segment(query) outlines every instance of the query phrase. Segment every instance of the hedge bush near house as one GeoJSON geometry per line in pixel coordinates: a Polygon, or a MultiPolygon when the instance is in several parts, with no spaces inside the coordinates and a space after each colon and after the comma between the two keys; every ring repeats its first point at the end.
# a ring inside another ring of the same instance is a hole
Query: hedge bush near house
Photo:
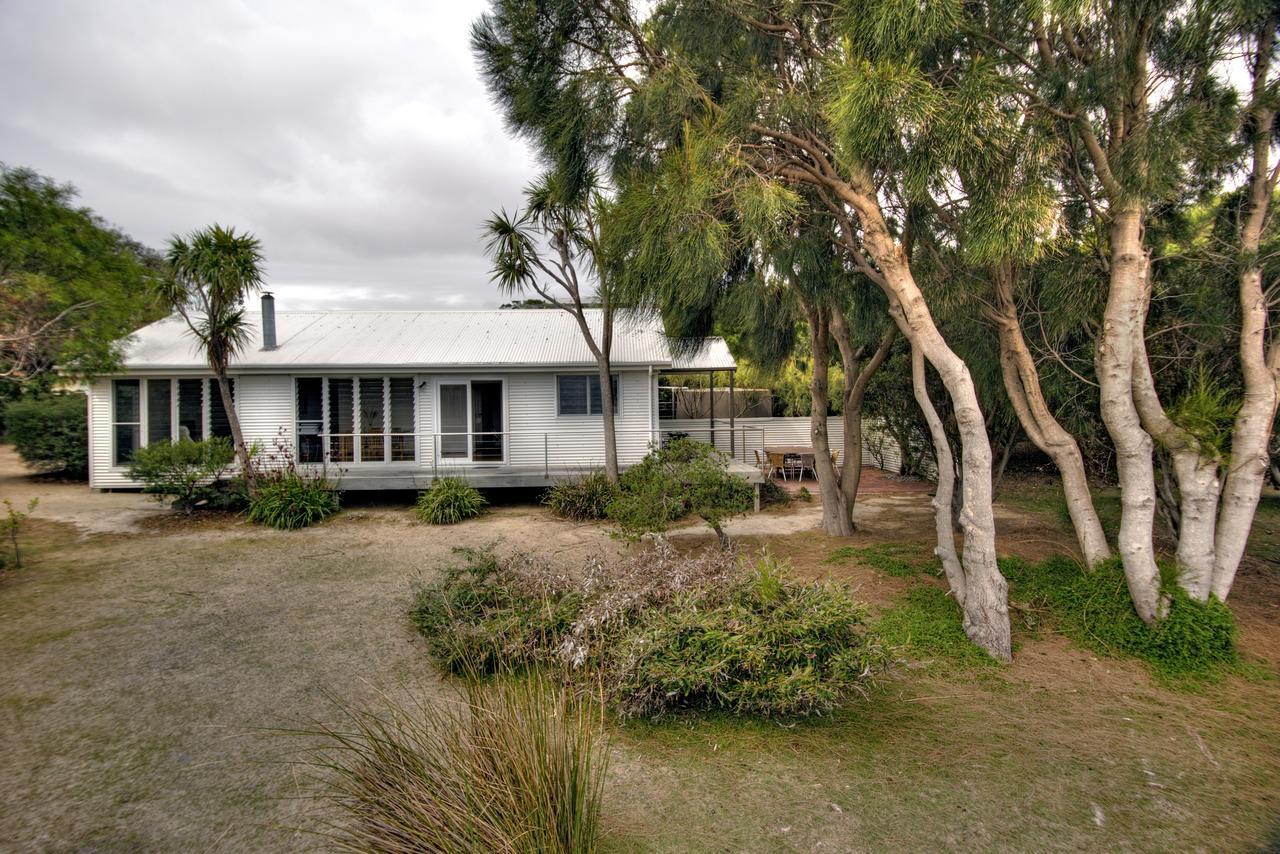
{"type": "Polygon", "coordinates": [[[818,714],[863,691],[883,660],[880,644],[868,627],[865,613],[842,586],[794,582],[784,565],[765,554],[751,560],[721,549],[687,557],[663,543],[611,565],[595,559],[581,573],[566,573],[527,555],[499,558],[491,550],[460,552],[460,562],[418,593],[412,617],[439,666],[451,673],[489,673],[543,665],[605,696],[621,714],[654,717],[681,709],[704,709],[765,716],[818,714]]]}
{"type": "Polygon", "coordinates": [[[607,517],[609,504],[619,497],[619,486],[610,481],[603,471],[597,470],[584,475],[559,481],[548,489],[542,500],[556,515],[576,521],[600,520],[607,517]]]}
{"type": "Polygon", "coordinates": [[[55,473],[82,479],[88,475],[87,398],[79,392],[36,397],[27,397],[9,402],[5,410],[5,420],[7,435],[24,461],[38,471],[45,473],[55,473]]]}
{"type": "Polygon", "coordinates": [[[430,488],[420,493],[416,505],[416,513],[422,521],[437,525],[452,524],[481,515],[488,502],[477,489],[460,477],[444,477],[435,481],[430,488]]]}
{"type": "Polygon", "coordinates": [[[336,485],[323,476],[303,474],[291,468],[267,470],[259,472],[249,502],[247,518],[251,521],[281,529],[291,530],[317,524],[340,510],[340,494],[336,485]]]}
{"type": "Polygon", "coordinates": [[[181,440],[177,442],[156,441],[136,450],[128,470],[129,477],[144,484],[143,491],[163,500],[172,498],[174,508],[189,511],[203,504],[212,504],[215,509],[238,509],[246,499],[243,483],[230,484],[223,480],[234,464],[235,454],[230,440],[222,437],[212,437],[201,441],[181,440]]]}

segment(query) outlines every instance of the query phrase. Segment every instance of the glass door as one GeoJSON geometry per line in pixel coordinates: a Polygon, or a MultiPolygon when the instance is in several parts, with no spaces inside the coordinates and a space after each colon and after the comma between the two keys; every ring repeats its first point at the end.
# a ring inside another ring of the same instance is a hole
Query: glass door
{"type": "Polygon", "coordinates": [[[494,463],[505,461],[504,411],[504,381],[500,380],[443,381],[438,387],[438,396],[440,433],[439,454],[441,460],[494,463]]]}
{"type": "Polygon", "coordinates": [[[472,462],[500,462],[504,460],[505,437],[503,433],[503,382],[499,380],[479,380],[471,382],[471,398],[473,443],[472,444],[472,462]]]}

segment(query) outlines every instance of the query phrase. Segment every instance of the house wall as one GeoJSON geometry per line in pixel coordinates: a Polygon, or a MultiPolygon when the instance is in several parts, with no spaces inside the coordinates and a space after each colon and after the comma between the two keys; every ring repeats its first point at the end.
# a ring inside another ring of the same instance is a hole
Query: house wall
{"type": "MultiPolygon", "coordinates": [[[[440,429],[436,419],[436,386],[439,379],[468,377],[505,380],[509,466],[593,469],[604,464],[602,416],[557,416],[556,375],[583,371],[417,374],[416,431],[418,435],[418,462],[388,464],[400,468],[415,466],[427,472],[434,470],[435,433],[440,429]]],[[[283,454],[292,454],[295,431],[294,375],[244,375],[236,377],[236,408],[247,443],[259,445],[267,461],[275,454],[277,463],[283,464],[283,454]]],[[[656,402],[656,383],[647,371],[619,371],[619,411],[615,420],[620,465],[637,463],[648,451],[656,402]]],[[[135,488],[141,485],[128,478],[123,467],[112,466],[112,417],[111,380],[103,378],[89,384],[90,450],[90,486],[97,488],[135,488]]],[[[352,471],[387,464],[341,464],[352,471]]],[[[468,464],[448,463],[449,471],[465,472],[468,464]]]]}

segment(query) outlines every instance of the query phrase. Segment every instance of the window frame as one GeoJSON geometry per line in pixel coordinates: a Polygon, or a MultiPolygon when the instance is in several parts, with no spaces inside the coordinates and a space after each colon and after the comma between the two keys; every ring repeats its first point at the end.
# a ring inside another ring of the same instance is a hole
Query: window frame
{"type": "Polygon", "coordinates": [[[292,375],[293,461],[300,465],[388,465],[419,462],[420,454],[417,432],[419,400],[419,383],[416,375],[391,374],[308,374],[292,375]],[[312,422],[316,419],[298,419],[298,384],[299,380],[319,380],[321,392],[320,438],[323,458],[319,461],[303,462],[300,458],[299,425],[301,421],[312,422]],[[330,431],[333,397],[330,384],[334,381],[347,381],[351,383],[350,416],[352,426],[350,460],[333,460],[331,439],[348,434],[337,434],[330,431]],[[362,428],[360,390],[363,381],[376,380],[381,381],[382,429],[378,432],[365,433],[362,428]],[[391,379],[409,379],[411,395],[410,407],[413,429],[408,433],[392,431],[391,379]],[[366,437],[381,437],[383,452],[379,459],[364,459],[363,451],[366,437]],[[413,456],[406,459],[394,459],[396,443],[392,439],[410,436],[409,448],[413,456]]]}
{"type": "MultiPolygon", "coordinates": [[[[116,424],[129,424],[137,427],[139,439],[138,448],[143,448],[156,441],[178,442],[181,434],[180,411],[180,383],[184,380],[192,380],[200,383],[201,394],[200,413],[202,439],[211,438],[211,396],[217,389],[210,385],[218,380],[212,375],[191,376],[187,375],[165,375],[161,376],[121,376],[110,378],[110,468],[117,471],[126,471],[131,463],[118,462],[116,424]],[[151,436],[150,425],[151,396],[150,388],[152,382],[169,384],[169,436],[151,436]],[[120,381],[137,382],[139,390],[138,423],[116,421],[116,407],[115,386],[120,381]]],[[[232,376],[232,386],[233,408],[239,416],[240,394],[240,377],[232,376]]]]}
{"type": "MultiPolygon", "coordinates": [[[[601,395],[601,411],[592,412],[592,401],[591,388],[593,378],[598,388],[599,384],[598,373],[583,372],[557,373],[554,378],[556,418],[603,418],[603,399],[601,395]],[[586,394],[587,404],[587,412],[564,412],[562,407],[561,384],[564,378],[586,377],[587,383],[586,394]]],[[[613,388],[614,408],[613,416],[616,418],[622,414],[621,392],[622,386],[621,373],[614,372],[610,374],[613,388]]]]}

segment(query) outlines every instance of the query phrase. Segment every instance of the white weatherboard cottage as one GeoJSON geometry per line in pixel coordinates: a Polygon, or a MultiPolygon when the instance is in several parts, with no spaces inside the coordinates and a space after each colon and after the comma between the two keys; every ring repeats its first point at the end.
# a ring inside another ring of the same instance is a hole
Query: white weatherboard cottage
{"type": "MultiPolygon", "coordinates": [[[[233,363],[234,401],[247,443],[260,445],[265,455],[285,453],[299,464],[337,468],[344,489],[420,488],[445,475],[460,474],[478,486],[539,486],[604,464],[599,380],[594,360],[573,317],[560,310],[356,311],[275,312],[272,296],[265,295],[247,346],[233,363]]],[[[226,413],[202,354],[181,319],[171,317],[142,328],[127,342],[120,374],[98,378],[89,385],[90,485],[99,489],[139,487],[126,473],[132,451],[154,441],[229,435],[226,413]]],[[[711,339],[697,356],[676,359],[658,321],[616,318],[612,358],[619,465],[636,464],[659,436],[658,377],[659,373],[733,371],[736,366],[723,339],[711,339]]],[[[753,467],[734,462],[735,470],[758,482],[759,474],[753,467]]],[[[595,311],[589,318],[598,334],[601,316],[595,311]]]]}

